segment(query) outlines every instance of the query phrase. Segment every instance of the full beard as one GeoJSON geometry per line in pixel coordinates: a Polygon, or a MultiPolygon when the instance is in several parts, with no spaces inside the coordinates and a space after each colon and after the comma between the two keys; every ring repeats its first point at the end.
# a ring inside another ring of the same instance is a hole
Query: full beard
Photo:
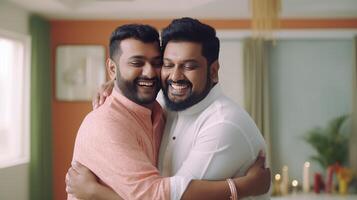
{"type": "Polygon", "coordinates": [[[186,109],[196,104],[202,100],[207,96],[211,89],[211,80],[208,74],[207,78],[207,82],[203,91],[199,93],[196,92],[192,92],[192,83],[186,80],[183,82],[187,82],[187,83],[191,89],[191,92],[189,96],[185,99],[181,101],[177,102],[173,101],[169,98],[168,93],[169,85],[171,84],[170,81],[166,81],[166,86],[167,87],[163,88],[164,99],[166,107],[174,111],[181,111],[186,109]]]}
{"type": "Polygon", "coordinates": [[[144,106],[153,103],[156,99],[158,93],[161,87],[159,78],[149,79],[154,81],[153,91],[153,95],[150,96],[152,97],[141,97],[138,91],[138,81],[141,80],[150,80],[146,78],[141,78],[139,77],[135,79],[133,80],[135,81],[129,81],[124,79],[119,76],[118,78],[117,76],[117,83],[119,88],[123,94],[125,96],[132,101],[140,105],[144,106]]]}

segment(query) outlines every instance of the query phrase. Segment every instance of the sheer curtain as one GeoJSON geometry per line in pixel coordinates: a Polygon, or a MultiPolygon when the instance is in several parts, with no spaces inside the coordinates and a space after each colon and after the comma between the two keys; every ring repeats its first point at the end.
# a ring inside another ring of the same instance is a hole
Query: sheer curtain
{"type": "Polygon", "coordinates": [[[50,52],[50,23],[38,16],[31,16],[30,21],[31,47],[31,124],[30,173],[30,200],[49,200],[53,198],[52,193],[52,137],[51,114],[51,95],[52,87],[51,83],[50,52]]]}
{"type": "Polygon", "coordinates": [[[355,48],[354,54],[355,58],[353,78],[353,88],[352,86],[353,92],[353,106],[352,131],[350,142],[350,163],[356,174],[357,172],[357,147],[355,143],[356,140],[357,142],[357,35],[354,39],[355,48]]]}
{"type": "Polygon", "coordinates": [[[267,145],[267,162],[270,166],[271,150],[270,127],[270,117],[269,84],[268,56],[267,49],[270,44],[263,39],[258,39],[248,38],[244,40],[243,54],[244,82],[244,104],[247,111],[255,121],[257,125],[264,137],[267,145]]]}

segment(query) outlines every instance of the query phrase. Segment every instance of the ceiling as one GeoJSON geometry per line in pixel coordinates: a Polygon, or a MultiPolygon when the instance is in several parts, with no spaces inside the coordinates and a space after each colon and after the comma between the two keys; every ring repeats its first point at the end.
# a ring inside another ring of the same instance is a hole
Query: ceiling
{"type": "MultiPolygon", "coordinates": [[[[5,0],[11,2],[30,11],[41,15],[50,19],[163,19],[187,16],[198,18],[213,19],[245,19],[250,17],[249,6],[249,0],[5,0]]],[[[282,0],[282,18],[357,18],[357,0],[282,0]]]]}

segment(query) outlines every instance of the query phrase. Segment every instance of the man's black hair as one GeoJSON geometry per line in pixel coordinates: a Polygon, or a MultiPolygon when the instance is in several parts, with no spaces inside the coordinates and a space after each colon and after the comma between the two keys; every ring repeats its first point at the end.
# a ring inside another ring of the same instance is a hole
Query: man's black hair
{"type": "Polygon", "coordinates": [[[112,33],[110,39],[109,48],[110,58],[112,58],[119,53],[120,53],[120,42],[125,39],[131,38],[147,43],[157,42],[158,46],[160,44],[159,35],[158,31],[153,27],[149,25],[137,24],[126,24],[128,25],[123,25],[116,28],[112,33]]]}
{"type": "Polygon", "coordinates": [[[171,22],[167,27],[163,29],[162,34],[162,46],[163,52],[170,41],[178,42],[183,41],[194,42],[198,43],[202,45],[202,54],[207,60],[209,66],[218,59],[219,53],[220,43],[218,38],[217,38],[215,29],[208,25],[202,23],[196,19],[186,17],[184,18],[176,19],[171,22]]]}

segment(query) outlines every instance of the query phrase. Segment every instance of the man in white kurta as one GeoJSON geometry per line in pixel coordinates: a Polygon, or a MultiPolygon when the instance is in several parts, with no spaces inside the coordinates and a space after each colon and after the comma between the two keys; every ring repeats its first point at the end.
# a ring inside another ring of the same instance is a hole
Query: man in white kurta
{"type": "MultiPolygon", "coordinates": [[[[159,169],[163,176],[179,176],[193,179],[212,180],[222,180],[230,177],[243,176],[249,167],[255,161],[260,150],[265,150],[266,146],[263,137],[253,121],[246,111],[237,104],[223,94],[218,83],[213,87],[209,93],[203,100],[196,104],[185,110],[176,112],[166,109],[167,115],[167,119],[159,155],[159,169]]],[[[176,184],[171,186],[171,190],[177,190],[171,192],[171,195],[175,194],[178,196],[171,196],[171,199],[180,199],[180,195],[184,192],[187,186],[186,184],[176,184]]],[[[269,194],[259,196],[249,197],[246,199],[269,199],[269,194]]]]}

